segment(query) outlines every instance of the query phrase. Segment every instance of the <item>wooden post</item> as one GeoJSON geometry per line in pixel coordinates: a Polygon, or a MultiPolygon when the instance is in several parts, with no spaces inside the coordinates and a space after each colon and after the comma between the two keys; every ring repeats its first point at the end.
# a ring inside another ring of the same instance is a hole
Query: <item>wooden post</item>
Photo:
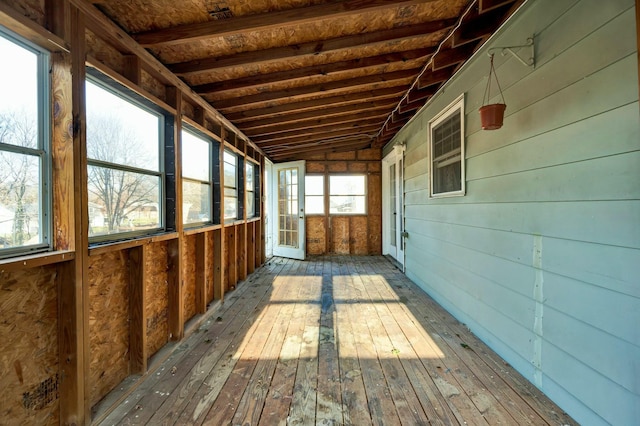
{"type": "Polygon", "coordinates": [[[146,275],[146,268],[147,244],[142,246],[134,247],[129,250],[129,260],[130,280],[129,284],[130,302],[130,342],[129,346],[130,360],[130,372],[133,374],[143,374],[147,369],[148,352],[147,347],[146,312],[146,293],[145,289],[146,275]]]}
{"type": "Polygon", "coordinates": [[[170,86],[166,88],[168,102],[175,107],[176,111],[173,127],[172,147],[167,147],[166,153],[172,152],[174,154],[167,158],[167,176],[171,175],[173,179],[167,179],[167,185],[171,184],[173,188],[166,188],[174,194],[172,215],[174,223],[168,223],[167,226],[172,226],[178,234],[178,238],[168,241],[168,266],[169,270],[168,311],[169,332],[171,340],[181,340],[184,335],[184,305],[182,259],[184,237],[183,233],[181,167],[181,136],[182,114],[182,93],[175,87],[170,86]]]}
{"type": "MultiPolygon", "coordinates": [[[[86,54],[84,17],[74,6],[68,12],[71,52],[71,56],[53,55],[53,66],[54,102],[59,102],[58,109],[54,108],[54,161],[54,195],[55,199],[54,216],[61,221],[62,229],[67,225],[68,236],[56,235],[54,244],[56,249],[66,248],[76,251],[74,260],[60,266],[58,277],[58,314],[60,423],[81,425],[90,423],[90,404],[87,380],[89,376],[88,271],[88,207],[87,198],[86,129],[85,64],[86,54]],[[64,209],[65,201],[71,208],[64,209]],[[67,174],[69,169],[73,170],[71,176],[67,174]],[[69,152],[69,143],[73,148],[69,152]],[[70,191],[64,194],[65,188],[70,191]],[[69,112],[69,99],[71,107],[69,112]]],[[[54,28],[62,24],[58,20],[67,18],[56,13],[54,28]]]]}

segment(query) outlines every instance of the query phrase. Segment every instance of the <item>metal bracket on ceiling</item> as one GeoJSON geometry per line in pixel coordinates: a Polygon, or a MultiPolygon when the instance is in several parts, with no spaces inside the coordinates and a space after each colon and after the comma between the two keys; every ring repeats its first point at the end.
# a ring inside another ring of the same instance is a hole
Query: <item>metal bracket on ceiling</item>
{"type": "Polygon", "coordinates": [[[532,37],[527,38],[526,44],[513,46],[495,47],[490,48],[487,53],[491,56],[494,51],[501,51],[501,53],[504,57],[508,52],[512,55],[524,65],[530,67],[535,68],[535,62],[534,35],[530,36],[532,37]],[[529,53],[528,57],[523,58],[517,53],[512,49],[520,49],[522,48],[529,48],[524,52],[528,51],[529,53]]]}

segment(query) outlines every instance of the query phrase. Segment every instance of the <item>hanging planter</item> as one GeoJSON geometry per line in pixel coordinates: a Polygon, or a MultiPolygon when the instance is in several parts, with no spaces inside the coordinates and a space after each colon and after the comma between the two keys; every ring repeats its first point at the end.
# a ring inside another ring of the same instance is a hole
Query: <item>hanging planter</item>
{"type": "Polygon", "coordinates": [[[495,130],[501,128],[503,124],[504,113],[506,108],[504,97],[494,68],[493,61],[494,55],[490,54],[490,70],[487,84],[483,98],[483,106],[479,109],[481,120],[482,130],[495,130]],[[488,104],[490,97],[492,75],[495,80],[501,95],[502,103],[488,104]]]}

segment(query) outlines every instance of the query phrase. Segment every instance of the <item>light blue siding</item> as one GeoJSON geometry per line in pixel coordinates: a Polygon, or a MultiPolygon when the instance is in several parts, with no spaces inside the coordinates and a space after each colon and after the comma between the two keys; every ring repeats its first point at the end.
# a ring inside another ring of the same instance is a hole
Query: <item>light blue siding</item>
{"type": "Polygon", "coordinates": [[[530,0],[390,142],[405,142],[405,227],[409,235],[406,244],[406,274],[582,424],[640,425],[640,131],[635,10],[635,0],[571,0],[530,0]],[[428,122],[463,92],[465,96],[466,196],[429,199],[428,122]],[[497,71],[508,108],[502,130],[481,131],[478,110],[481,104],[488,71],[487,47],[522,44],[535,33],[536,68],[527,68],[510,55],[495,55],[497,71]]]}

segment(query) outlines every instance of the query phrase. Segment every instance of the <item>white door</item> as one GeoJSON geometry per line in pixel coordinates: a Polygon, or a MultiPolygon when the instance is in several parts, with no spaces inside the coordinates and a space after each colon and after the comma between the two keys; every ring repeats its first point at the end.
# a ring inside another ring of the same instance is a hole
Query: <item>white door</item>
{"type": "Polygon", "coordinates": [[[403,209],[404,204],[403,199],[404,194],[403,181],[403,147],[397,145],[394,150],[383,159],[383,254],[387,254],[393,257],[399,263],[404,266],[403,209]]]}
{"type": "Polygon", "coordinates": [[[305,240],[304,187],[305,164],[304,160],[295,162],[283,163],[273,165],[271,200],[273,204],[272,215],[274,233],[273,238],[273,252],[275,256],[279,256],[303,260],[305,256],[305,240]]]}

